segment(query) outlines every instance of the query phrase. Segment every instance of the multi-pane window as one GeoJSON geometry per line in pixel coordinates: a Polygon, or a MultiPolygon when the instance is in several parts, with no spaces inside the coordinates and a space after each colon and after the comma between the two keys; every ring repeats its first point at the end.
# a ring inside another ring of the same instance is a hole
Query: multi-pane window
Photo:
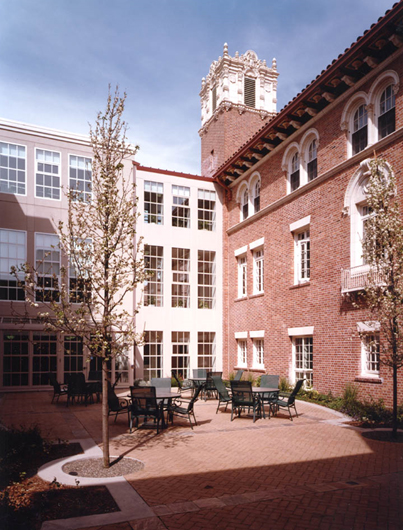
{"type": "Polygon", "coordinates": [[[305,386],[311,387],[313,384],[313,337],[302,337],[298,338],[295,338],[294,346],[295,348],[295,380],[305,379],[305,386]]]}
{"type": "Polygon", "coordinates": [[[308,150],[308,160],[307,169],[308,177],[308,181],[310,181],[316,178],[317,176],[317,143],[315,138],[311,143],[308,150]]]}
{"type": "Polygon", "coordinates": [[[164,198],[163,191],[163,184],[161,183],[149,181],[144,181],[144,223],[152,224],[163,225],[164,214],[163,199],[164,198]]]}
{"type": "Polygon", "coordinates": [[[367,114],[367,110],[365,105],[361,105],[356,111],[354,115],[353,122],[352,148],[353,155],[358,153],[366,148],[368,140],[368,128],[367,123],[368,119],[367,114]]]}
{"type": "MultiPolygon", "coordinates": [[[[362,205],[359,209],[361,215],[362,229],[362,239],[363,241],[366,235],[366,226],[369,219],[371,217],[374,215],[372,208],[367,205],[362,205]]],[[[362,263],[364,264],[366,263],[364,258],[362,255],[362,263]]]]}
{"type": "Polygon", "coordinates": [[[119,378],[120,383],[124,383],[129,384],[129,377],[130,365],[129,356],[127,352],[119,352],[115,358],[115,381],[120,373],[120,380],[119,378]]]}
{"type": "Polygon", "coordinates": [[[395,98],[394,89],[393,85],[389,85],[383,92],[381,96],[379,109],[378,128],[378,135],[379,139],[381,139],[395,131],[395,98]]]}
{"type": "Polygon", "coordinates": [[[145,245],[144,250],[144,262],[145,270],[148,275],[146,282],[144,284],[144,306],[150,306],[163,307],[163,246],[145,245]]]}
{"type": "Polygon", "coordinates": [[[1,142],[0,143],[0,192],[25,195],[26,191],[26,148],[23,146],[1,142]]]}
{"type": "Polygon", "coordinates": [[[68,383],[68,376],[72,374],[79,373],[83,371],[83,341],[81,337],[73,336],[64,336],[64,383],[68,383]]]}
{"type": "Polygon", "coordinates": [[[264,290],[264,252],[263,248],[256,250],[253,255],[254,259],[254,294],[262,293],[264,290]]]}
{"type": "Polygon", "coordinates": [[[363,337],[362,345],[363,363],[363,374],[370,375],[379,376],[380,354],[380,345],[379,334],[368,334],[363,337]]]}
{"type": "Polygon", "coordinates": [[[190,355],[189,347],[190,343],[190,332],[172,332],[172,371],[179,377],[185,379],[189,377],[190,355]]]}
{"type": "Polygon", "coordinates": [[[247,295],[247,261],[246,256],[242,256],[238,258],[238,296],[239,298],[244,297],[247,295]]]}
{"type": "Polygon", "coordinates": [[[190,305],[190,249],[172,248],[172,307],[179,307],[188,308],[190,305]]]}
{"type": "Polygon", "coordinates": [[[260,179],[258,179],[254,184],[252,189],[253,195],[253,199],[254,213],[256,213],[260,211],[260,194],[261,186],[260,179]]]}
{"type": "Polygon", "coordinates": [[[255,107],[256,105],[256,80],[245,76],[244,81],[244,104],[250,107],[255,107]]]}
{"type": "Polygon", "coordinates": [[[90,239],[83,240],[79,239],[75,239],[73,248],[70,256],[69,277],[69,299],[71,303],[81,303],[91,301],[91,284],[90,277],[92,264],[91,260],[92,240],[90,239]]]}
{"type": "Polygon", "coordinates": [[[34,334],[33,339],[33,363],[32,382],[34,386],[45,385],[49,383],[49,372],[56,374],[57,370],[57,334],[45,334],[34,334]]]}
{"type": "Polygon", "coordinates": [[[92,181],[92,163],[91,158],[83,157],[74,155],[70,155],[69,180],[69,187],[74,193],[74,198],[88,203],[91,199],[92,181]]]}
{"type": "Polygon", "coordinates": [[[215,290],[216,280],[215,257],[215,252],[199,250],[198,253],[198,308],[205,308],[212,309],[215,305],[215,290]]]}
{"type": "Polygon", "coordinates": [[[16,387],[29,385],[29,334],[17,333],[5,330],[3,342],[4,346],[3,365],[3,385],[6,387],[12,386],[16,387]]]}
{"type": "Polygon", "coordinates": [[[190,188],[188,187],[172,185],[172,190],[173,199],[172,212],[172,226],[179,227],[190,228],[190,188]]]}
{"type": "Polygon", "coordinates": [[[59,200],[60,198],[61,181],[60,158],[60,153],[41,149],[36,149],[36,184],[35,191],[36,197],[54,199],[59,200]]]}
{"type": "Polygon", "coordinates": [[[45,234],[36,233],[35,236],[35,257],[37,276],[38,274],[37,282],[36,301],[59,301],[58,278],[60,274],[60,256],[59,239],[57,235],[45,234]]]}
{"type": "Polygon", "coordinates": [[[300,178],[299,155],[297,151],[293,156],[291,160],[290,175],[290,183],[291,191],[293,191],[300,187],[300,178]]]}
{"type": "Polygon", "coordinates": [[[246,366],[247,364],[247,344],[246,340],[238,340],[238,366],[246,366]]]}
{"type": "MultiPolygon", "coordinates": [[[[26,262],[26,236],[25,232],[13,230],[0,229],[0,300],[16,300],[23,301],[25,297],[24,289],[18,285],[17,279],[10,274],[11,267],[18,267],[26,262]]],[[[21,281],[23,281],[23,277],[20,277],[21,281]]]]}
{"type": "Polygon", "coordinates": [[[163,376],[163,331],[145,331],[144,356],[144,380],[151,380],[152,377],[159,378],[163,376]]]}
{"type": "Polygon", "coordinates": [[[253,340],[254,362],[254,367],[259,368],[265,367],[264,366],[264,340],[259,338],[260,339],[255,339],[253,340]]]}
{"type": "Polygon", "coordinates": [[[200,230],[215,231],[216,213],[216,193],[212,191],[198,189],[198,229],[200,230]]]}
{"type": "Polygon", "coordinates": [[[310,277],[310,232],[308,228],[307,230],[301,232],[296,235],[296,277],[297,283],[309,281],[310,277]]]}
{"type": "Polygon", "coordinates": [[[248,218],[248,212],[249,204],[248,206],[249,196],[248,191],[249,190],[245,189],[242,194],[241,197],[241,220],[244,220],[248,218]]]}
{"type": "Polygon", "coordinates": [[[198,369],[204,369],[207,371],[214,371],[216,362],[216,353],[215,332],[198,332],[198,369]]]}

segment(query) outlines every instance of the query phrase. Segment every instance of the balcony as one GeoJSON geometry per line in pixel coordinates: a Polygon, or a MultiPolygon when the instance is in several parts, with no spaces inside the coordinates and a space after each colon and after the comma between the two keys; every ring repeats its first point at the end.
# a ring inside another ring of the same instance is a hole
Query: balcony
{"type": "Polygon", "coordinates": [[[347,269],[342,269],[341,274],[341,290],[342,294],[363,290],[367,285],[369,270],[368,265],[362,265],[354,267],[347,269]]]}

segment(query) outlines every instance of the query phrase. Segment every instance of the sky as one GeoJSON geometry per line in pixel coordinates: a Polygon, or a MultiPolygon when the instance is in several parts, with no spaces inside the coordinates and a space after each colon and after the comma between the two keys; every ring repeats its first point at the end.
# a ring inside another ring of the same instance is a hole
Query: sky
{"type": "Polygon", "coordinates": [[[0,0],[0,117],[36,125],[87,135],[90,123],[94,123],[98,111],[104,109],[109,85],[127,94],[124,118],[129,125],[128,139],[141,147],[135,159],[142,165],[200,175],[200,99],[201,79],[207,76],[211,63],[223,54],[223,45],[227,41],[230,56],[252,50],[270,65],[275,56],[278,70],[277,111],[281,109],[388,10],[394,5],[392,0],[232,0],[0,0]]]}

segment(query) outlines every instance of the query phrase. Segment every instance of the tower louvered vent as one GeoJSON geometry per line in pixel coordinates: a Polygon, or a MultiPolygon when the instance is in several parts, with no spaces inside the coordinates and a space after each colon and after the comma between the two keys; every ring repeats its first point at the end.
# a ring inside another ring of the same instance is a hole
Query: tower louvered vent
{"type": "Polygon", "coordinates": [[[212,90],[212,111],[213,113],[216,109],[217,103],[217,93],[216,88],[215,86],[212,90]]]}
{"type": "Polygon", "coordinates": [[[256,80],[251,78],[245,77],[244,82],[244,104],[250,107],[255,107],[255,94],[256,80]]]}

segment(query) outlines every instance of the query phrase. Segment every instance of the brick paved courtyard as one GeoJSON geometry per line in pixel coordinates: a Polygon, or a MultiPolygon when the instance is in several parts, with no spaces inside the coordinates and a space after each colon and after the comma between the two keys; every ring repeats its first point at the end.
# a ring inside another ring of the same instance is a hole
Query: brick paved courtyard
{"type": "MultiPolygon", "coordinates": [[[[230,422],[230,411],[215,413],[217,401],[197,401],[195,410],[199,425],[192,432],[188,422],[178,419],[173,426],[158,435],[154,429],[140,429],[129,435],[126,416],[121,415],[115,425],[111,419],[111,454],[130,456],[141,460],[145,465],[143,470],[125,478],[153,512],[154,517],[103,525],[82,524],[82,528],[94,528],[129,530],[170,529],[322,529],[403,529],[403,445],[375,441],[363,437],[358,429],[343,426],[342,419],[327,409],[301,402],[297,404],[300,416],[291,422],[285,414],[253,423],[251,418],[242,417],[230,422]]],[[[101,445],[100,405],[76,405],[66,408],[65,403],[50,404],[51,394],[45,393],[2,394],[0,404],[0,421],[6,425],[39,425],[47,438],[68,440],[90,438],[101,445]]]]}

